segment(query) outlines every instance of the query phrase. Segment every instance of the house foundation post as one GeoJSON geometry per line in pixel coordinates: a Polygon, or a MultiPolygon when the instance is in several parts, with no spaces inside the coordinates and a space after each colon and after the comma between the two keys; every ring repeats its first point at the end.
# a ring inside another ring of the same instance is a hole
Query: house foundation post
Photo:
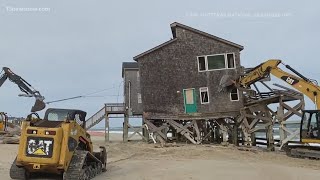
{"type": "Polygon", "coordinates": [[[232,131],[232,139],[233,137],[232,142],[235,146],[239,146],[238,131],[238,124],[235,120],[232,131]]]}
{"type": "Polygon", "coordinates": [[[123,131],[123,142],[128,142],[128,138],[129,124],[129,117],[128,110],[126,110],[124,116],[123,131]]]}
{"type": "Polygon", "coordinates": [[[109,116],[108,118],[109,115],[107,110],[107,106],[105,103],[105,129],[104,127],[105,131],[105,141],[106,143],[109,142],[110,138],[109,140],[109,131],[110,133],[109,128],[109,116]]]}

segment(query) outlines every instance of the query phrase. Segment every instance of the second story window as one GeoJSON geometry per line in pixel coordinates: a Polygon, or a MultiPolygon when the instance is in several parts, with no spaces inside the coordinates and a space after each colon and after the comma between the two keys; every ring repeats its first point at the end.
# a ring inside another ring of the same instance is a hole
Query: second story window
{"type": "Polygon", "coordinates": [[[207,68],[205,56],[200,56],[202,57],[198,57],[198,65],[199,71],[205,71],[207,69],[206,66],[207,68]]]}
{"type": "Polygon", "coordinates": [[[211,55],[207,56],[208,68],[208,70],[223,69],[227,68],[226,67],[225,57],[223,53],[222,55],[211,55]]]}
{"type": "Polygon", "coordinates": [[[234,69],[235,67],[235,57],[234,53],[227,53],[223,54],[216,54],[212,55],[198,56],[198,68],[199,72],[214,70],[227,69],[234,69]]]}

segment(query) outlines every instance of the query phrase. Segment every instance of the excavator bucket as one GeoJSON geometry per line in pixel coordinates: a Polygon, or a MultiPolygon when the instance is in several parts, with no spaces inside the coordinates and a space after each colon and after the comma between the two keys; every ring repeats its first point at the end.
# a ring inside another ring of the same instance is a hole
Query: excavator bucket
{"type": "Polygon", "coordinates": [[[43,110],[46,106],[46,105],[42,100],[36,99],[35,103],[31,110],[31,112],[35,112],[43,110]]]}
{"type": "Polygon", "coordinates": [[[230,75],[223,75],[221,79],[219,84],[218,91],[221,92],[225,90],[229,87],[233,86],[235,82],[234,77],[233,77],[230,75]]]}

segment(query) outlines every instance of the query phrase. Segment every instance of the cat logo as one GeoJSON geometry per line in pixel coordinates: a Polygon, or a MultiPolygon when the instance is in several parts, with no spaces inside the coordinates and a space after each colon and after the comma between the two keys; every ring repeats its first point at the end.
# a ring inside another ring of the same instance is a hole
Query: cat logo
{"type": "Polygon", "coordinates": [[[32,153],[35,155],[46,155],[46,154],[43,149],[39,149],[34,152],[32,153]]]}
{"type": "Polygon", "coordinates": [[[53,139],[51,138],[44,138],[32,137],[28,137],[27,144],[27,146],[26,151],[28,156],[37,156],[52,157],[53,145],[53,139]]]}
{"type": "Polygon", "coordinates": [[[286,76],[282,76],[281,79],[287,82],[288,84],[293,85],[297,84],[299,81],[299,80],[293,77],[286,76]]]}

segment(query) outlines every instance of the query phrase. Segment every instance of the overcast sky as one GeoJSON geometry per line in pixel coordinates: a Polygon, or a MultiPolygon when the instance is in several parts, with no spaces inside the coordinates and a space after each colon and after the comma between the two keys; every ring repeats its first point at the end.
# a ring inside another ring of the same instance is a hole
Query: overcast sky
{"type": "MultiPolygon", "coordinates": [[[[10,0],[0,0],[0,66],[8,66],[16,73],[24,78],[43,94],[48,101],[90,93],[105,89],[112,88],[96,95],[105,97],[84,98],[53,104],[47,107],[76,108],[85,110],[90,115],[102,107],[104,103],[117,102],[122,102],[121,65],[123,61],[133,61],[132,57],[145,51],[172,38],[170,23],[178,22],[234,42],[244,46],[241,56],[242,65],[248,67],[255,66],[267,59],[278,58],[294,67],[306,76],[319,80],[319,59],[316,53],[319,49],[320,18],[319,1],[270,1],[237,1],[215,1],[211,0],[203,1],[188,0],[172,1],[153,1],[147,0],[125,1],[119,0],[115,1],[97,0],[92,1],[76,0],[61,1],[33,0],[24,1],[10,0]]],[[[15,85],[8,81],[0,89],[0,111],[4,111],[14,116],[27,116],[34,101],[34,99],[18,97],[19,90],[15,85]]]]}

